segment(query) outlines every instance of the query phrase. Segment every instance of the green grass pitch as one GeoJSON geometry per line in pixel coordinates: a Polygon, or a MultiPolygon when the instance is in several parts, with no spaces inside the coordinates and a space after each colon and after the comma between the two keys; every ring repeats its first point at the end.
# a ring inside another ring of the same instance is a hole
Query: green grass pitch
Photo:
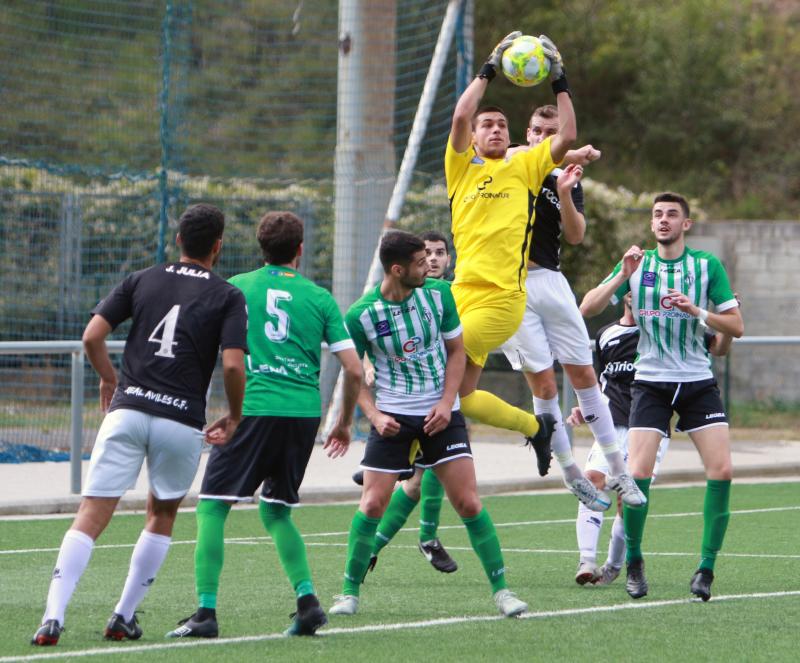
{"type": "MultiPolygon", "coordinates": [[[[226,554],[218,607],[221,636],[217,641],[166,641],[163,634],[194,610],[193,563],[194,514],[180,513],[169,556],[140,611],[144,637],[138,642],[104,642],[101,633],[122,588],[132,547],[143,523],[142,514],[119,514],[99,541],[88,568],[67,611],[66,630],[56,648],[32,648],[28,643],[41,617],[50,576],[68,519],[0,520],[0,663],[25,657],[72,660],[157,661],[279,660],[284,661],[507,661],[796,661],[800,612],[800,483],[734,484],[728,535],[717,565],[714,598],[707,604],[689,600],[688,583],[698,561],[702,526],[703,487],[654,487],[644,545],[651,594],[636,603],[625,595],[623,577],[608,587],[578,587],[573,580],[577,559],[574,522],[577,502],[568,494],[518,495],[485,498],[504,548],[510,586],[529,604],[532,616],[519,620],[502,619],[496,612],[486,580],[453,510],[445,502],[441,538],[459,564],[456,574],[442,575],[430,567],[416,548],[416,511],[405,530],[385,549],[363,588],[359,615],[332,618],[317,638],[280,638],[294,608],[293,595],[255,509],[235,508],[228,520],[226,554]]],[[[326,609],[340,589],[349,524],[355,504],[298,508],[294,517],[305,537],[317,591],[326,609]]],[[[611,518],[605,519],[598,560],[604,560],[611,518]]]]}

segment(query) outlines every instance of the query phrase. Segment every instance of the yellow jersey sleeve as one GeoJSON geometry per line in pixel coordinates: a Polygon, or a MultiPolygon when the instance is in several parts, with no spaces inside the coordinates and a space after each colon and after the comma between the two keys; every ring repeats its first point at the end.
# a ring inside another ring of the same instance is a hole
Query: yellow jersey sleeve
{"type": "Polygon", "coordinates": [[[519,155],[524,164],[531,192],[535,195],[537,195],[546,176],[558,165],[553,161],[551,153],[551,145],[552,137],[548,137],[543,142],[529,150],[519,153],[519,155]]]}
{"type": "Polygon", "coordinates": [[[445,174],[447,185],[447,190],[448,198],[452,199],[456,189],[466,173],[474,153],[472,145],[463,153],[458,153],[452,145],[450,138],[448,136],[445,158],[445,174]]]}

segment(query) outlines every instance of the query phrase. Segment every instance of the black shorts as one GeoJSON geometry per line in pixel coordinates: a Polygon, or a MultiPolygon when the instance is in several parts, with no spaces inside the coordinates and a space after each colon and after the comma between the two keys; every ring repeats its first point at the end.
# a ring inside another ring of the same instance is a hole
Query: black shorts
{"type": "Polygon", "coordinates": [[[668,435],[670,422],[673,412],[677,412],[679,416],[675,431],[690,432],[714,425],[727,424],[727,418],[715,378],[694,382],[654,382],[635,380],[631,386],[631,410],[629,424],[629,429],[647,429],[660,431],[664,437],[668,435]]]}
{"type": "Polygon", "coordinates": [[[395,436],[384,438],[372,426],[368,438],[364,457],[361,463],[361,469],[392,473],[399,473],[412,467],[412,463],[420,467],[431,467],[459,457],[472,457],[468,435],[464,418],[460,411],[453,411],[449,425],[442,431],[431,437],[423,432],[425,416],[386,413],[393,417],[401,426],[400,432],[395,436]],[[415,459],[410,456],[418,439],[421,455],[415,459]]]}
{"type": "Polygon", "coordinates": [[[261,494],[264,500],[293,506],[299,502],[298,490],[303,479],[314,445],[320,418],[283,417],[271,416],[244,416],[231,439],[226,445],[212,446],[199,497],[235,501],[251,499],[259,485],[263,483],[261,494]]]}

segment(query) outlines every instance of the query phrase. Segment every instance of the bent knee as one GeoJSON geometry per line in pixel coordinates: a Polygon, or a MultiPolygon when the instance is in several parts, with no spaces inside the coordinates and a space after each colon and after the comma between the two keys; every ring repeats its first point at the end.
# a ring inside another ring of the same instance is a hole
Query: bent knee
{"type": "Polygon", "coordinates": [[[380,518],[387,508],[390,497],[390,495],[386,496],[373,493],[363,495],[359,507],[360,511],[366,516],[370,518],[380,518]]]}
{"type": "Polygon", "coordinates": [[[421,497],[421,488],[419,483],[411,483],[407,481],[403,488],[405,493],[408,498],[416,502],[419,502],[421,497]]]}
{"type": "Polygon", "coordinates": [[[708,468],[707,473],[707,478],[711,480],[724,481],[731,481],[733,476],[732,466],[729,462],[725,464],[708,468]]]}
{"type": "Polygon", "coordinates": [[[477,495],[468,495],[456,499],[452,505],[461,518],[472,518],[478,515],[482,509],[482,503],[477,495]]]}

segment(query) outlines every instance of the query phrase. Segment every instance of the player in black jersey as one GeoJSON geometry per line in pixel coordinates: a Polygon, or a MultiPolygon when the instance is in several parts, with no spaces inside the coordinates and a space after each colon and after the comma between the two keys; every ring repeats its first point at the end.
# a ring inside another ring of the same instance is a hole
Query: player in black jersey
{"type": "MultiPolygon", "coordinates": [[[[547,176],[535,200],[535,219],[528,264],[526,311],[522,323],[513,337],[502,346],[513,368],[523,371],[532,393],[534,412],[538,414],[549,413],[556,419],[557,425],[551,440],[553,451],[560,465],[567,487],[592,511],[603,511],[611,505],[608,495],[588,481],[575,462],[562,420],[553,362],[554,357],[560,362],[573,387],[591,429],[609,462],[611,470],[607,485],[619,492],[625,502],[638,506],[646,500],[627,472],[622,454],[618,448],[612,417],[599,389],[593,365],[588,334],[568,282],[560,271],[560,248],[561,236],[571,244],[581,244],[586,226],[583,213],[582,166],[572,163],[563,170],[557,168],[547,176]]],[[[559,128],[558,109],[549,104],[535,109],[530,119],[527,135],[529,145],[537,145],[552,135],[559,128]]],[[[537,455],[540,476],[549,471],[549,454],[544,459],[537,455]]],[[[579,163],[599,158],[599,152],[587,146],[581,149],[591,154],[579,163]]]]}
{"type": "Polygon", "coordinates": [[[93,449],[89,471],[77,517],[64,537],[52,577],[42,624],[31,641],[35,645],[56,645],[63,629],[65,609],[90,558],[95,541],[107,526],[121,496],[134,485],[146,457],[149,481],[146,523],[132,553],[129,571],[122,594],[104,631],[106,639],[138,639],[143,633],[133,612],[145,596],[167,554],[176,513],[195,476],[204,439],[212,444],[225,444],[240,421],[245,382],[243,354],[246,350],[247,315],[243,293],[210,271],[221,251],[225,215],[212,205],[202,204],[189,207],[180,218],[177,243],[180,248],[179,262],[162,264],[131,274],[97,305],[82,337],[86,354],[100,377],[100,403],[105,415],[93,449]],[[220,347],[229,413],[210,426],[204,436],[206,394],[220,347]],[[127,318],[132,318],[118,381],[104,339],[127,318]]]}

